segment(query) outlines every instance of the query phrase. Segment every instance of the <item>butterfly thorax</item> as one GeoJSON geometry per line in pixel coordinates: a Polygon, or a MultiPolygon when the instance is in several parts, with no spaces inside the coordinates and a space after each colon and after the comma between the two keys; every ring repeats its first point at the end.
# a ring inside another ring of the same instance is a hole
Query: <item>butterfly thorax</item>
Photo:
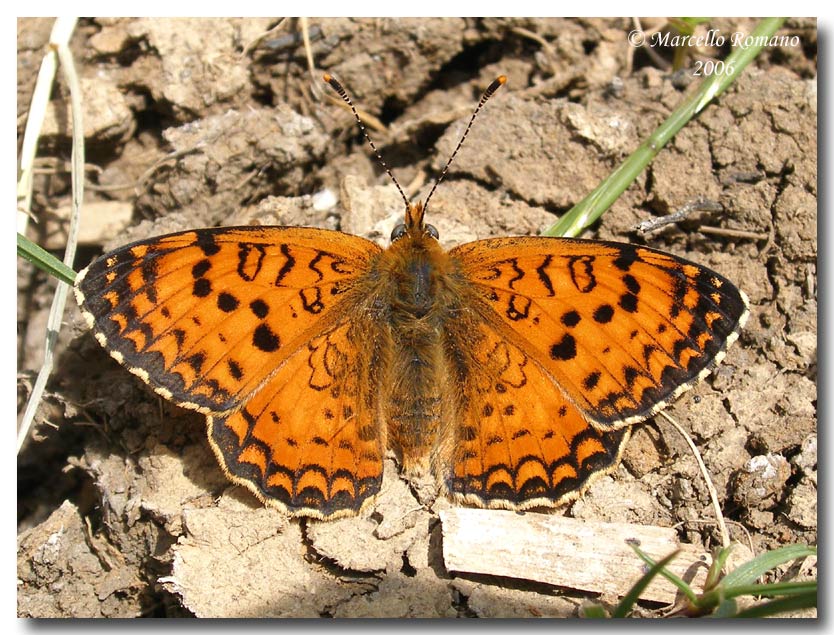
{"type": "MultiPolygon", "coordinates": [[[[396,243],[391,249],[391,260],[389,272],[391,285],[390,305],[393,315],[402,320],[425,318],[436,309],[439,291],[446,273],[443,260],[445,255],[439,248],[435,249],[429,244],[418,244],[407,246],[403,250],[397,249],[400,245],[396,243]]],[[[399,242],[418,242],[406,237],[399,242]]]]}

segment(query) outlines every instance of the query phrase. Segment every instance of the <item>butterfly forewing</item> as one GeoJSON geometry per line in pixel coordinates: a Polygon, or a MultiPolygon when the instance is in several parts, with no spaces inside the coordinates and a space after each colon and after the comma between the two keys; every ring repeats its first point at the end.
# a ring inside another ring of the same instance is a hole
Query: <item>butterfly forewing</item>
{"type": "Polygon", "coordinates": [[[704,376],[721,358],[748,316],[747,298],[722,276],[704,267],[652,249],[624,244],[540,237],[484,240],[454,248],[449,255],[459,261],[462,272],[481,292],[481,314],[487,322],[498,321],[502,335],[539,363],[566,397],[600,429],[617,428],[645,419],[704,376]]]}
{"type": "Polygon", "coordinates": [[[96,336],[112,355],[169,400],[208,413],[230,411],[266,381],[276,367],[309,339],[309,335],[351,289],[355,280],[366,272],[369,260],[381,249],[363,238],[317,229],[244,227],[197,230],[151,239],[125,246],[96,260],[77,277],[76,292],[78,302],[96,336]]]}

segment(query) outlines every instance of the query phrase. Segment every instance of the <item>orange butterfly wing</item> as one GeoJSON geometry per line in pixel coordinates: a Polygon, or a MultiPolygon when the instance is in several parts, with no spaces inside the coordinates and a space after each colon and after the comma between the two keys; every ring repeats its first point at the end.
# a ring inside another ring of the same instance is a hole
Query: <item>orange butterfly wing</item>
{"type": "Polygon", "coordinates": [[[537,360],[572,403],[602,429],[617,428],[646,419],[705,376],[720,361],[749,315],[747,297],[724,277],[700,265],[652,249],[626,244],[558,238],[533,237],[483,240],[452,249],[449,255],[459,260],[463,273],[482,293],[481,312],[487,321],[497,323],[503,336],[537,360]]]}
{"type": "Polygon", "coordinates": [[[372,405],[377,389],[371,366],[373,354],[367,344],[358,345],[356,332],[369,333],[373,327],[355,316],[354,306],[361,295],[355,285],[382,249],[363,238],[317,229],[241,227],[188,231],[127,245],[96,260],[76,278],[76,298],[97,339],[121,363],[170,401],[209,415],[210,440],[231,480],[244,484],[266,502],[284,506],[299,514],[324,515],[357,509],[379,486],[382,469],[382,441],[372,405]],[[315,405],[304,401],[302,394],[321,394],[315,405]]]}
{"type": "Polygon", "coordinates": [[[480,506],[516,509],[557,505],[578,497],[595,476],[606,473],[615,466],[628,435],[628,428],[603,432],[594,428],[535,359],[513,344],[487,322],[465,319],[455,326],[454,341],[466,342],[466,348],[457,350],[458,363],[467,380],[461,389],[459,416],[455,443],[447,464],[452,468],[445,478],[446,488],[453,497],[463,502],[480,506]]]}
{"type": "Polygon", "coordinates": [[[459,412],[447,488],[458,498],[480,505],[515,508],[558,504],[579,494],[591,477],[615,465],[630,424],[646,419],[699,380],[721,359],[748,316],[747,298],[722,276],[704,267],[655,250],[624,244],[540,237],[492,239],[462,245],[449,252],[476,295],[470,301],[476,317],[461,318],[462,330],[449,340],[467,344],[453,355],[466,378],[459,412]]]}
{"type": "Polygon", "coordinates": [[[379,385],[376,330],[363,328],[360,317],[353,315],[309,341],[286,360],[264,387],[231,415],[210,415],[208,422],[210,442],[228,478],[251,489],[265,504],[281,507],[297,515],[330,518],[357,513],[380,489],[385,438],[378,408],[379,385]]]}
{"type": "Polygon", "coordinates": [[[240,227],[181,232],[124,246],[91,263],[76,279],[76,297],[84,315],[99,340],[115,358],[165,397],[182,406],[208,414],[233,409],[264,382],[282,360],[295,351],[330,313],[357,277],[366,272],[370,258],[382,250],[373,243],[358,237],[317,229],[240,227]]]}

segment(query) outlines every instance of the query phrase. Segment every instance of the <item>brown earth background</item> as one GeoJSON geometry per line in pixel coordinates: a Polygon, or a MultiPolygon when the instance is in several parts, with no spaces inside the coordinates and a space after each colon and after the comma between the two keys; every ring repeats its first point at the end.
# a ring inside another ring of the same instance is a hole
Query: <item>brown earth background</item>
{"type": "MultiPolygon", "coordinates": [[[[679,72],[667,67],[673,51],[657,47],[657,58],[627,44],[633,19],[309,19],[315,75],[308,70],[299,20],[288,19],[263,39],[257,39],[280,20],[266,19],[88,19],[80,21],[71,44],[83,87],[87,182],[77,271],[98,254],[130,241],[192,227],[247,224],[307,225],[340,229],[384,242],[402,214],[402,202],[364,143],[350,114],[338,106],[319,78],[324,69],[340,79],[367,118],[371,135],[409,195],[423,197],[450,153],[482,91],[500,73],[510,80],[485,108],[432,204],[432,221],[446,245],[492,236],[536,234],[591,191],[697,86],[694,59],[724,59],[730,47],[698,49],[679,72]]],[[[35,617],[222,616],[576,616],[583,602],[617,600],[524,581],[450,573],[443,566],[437,510],[422,508],[389,461],[383,495],[367,515],[328,523],[288,519],[226,481],[208,446],[203,418],[162,400],[109,357],[87,332],[74,301],[69,300],[57,346],[56,364],[30,438],[18,458],[18,613],[35,617]]],[[[791,543],[816,544],[817,270],[817,31],[814,19],[788,19],[779,34],[798,36],[799,46],[766,49],[729,90],[686,126],[585,237],[641,242],[694,260],[722,273],[746,292],[752,303],[751,319],[718,371],[668,409],[695,439],[717,488],[732,536],[756,553],[791,543]],[[723,212],[697,212],[644,237],[633,231],[636,223],[672,212],[702,196],[720,204],[723,212]]],[[[704,482],[683,439],[659,420],[637,426],[619,469],[596,482],[582,499],[557,512],[579,518],[677,527],[681,540],[710,549],[717,538],[704,482]]],[[[30,238],[61,256],[70,201],[68,92],[59,81],[41,142],[30,238]]],[[[21,413],[42,362],[46,319],[56,281],[18,261],[18,409],[21,413]]],[[[18,140],[53,20],[18,20],[18,140]]],[[[721,18],[704,25],[725,34],[752,30],[755,20],[721,18]]],[[[815,563],[781,568],[770,580],[816,576],[815,563]]],[[[659,606],[642,604],[638,614],[655,615],[659,606]]],[[[644,20],[645,29],[665,24],[644,20]]]]}

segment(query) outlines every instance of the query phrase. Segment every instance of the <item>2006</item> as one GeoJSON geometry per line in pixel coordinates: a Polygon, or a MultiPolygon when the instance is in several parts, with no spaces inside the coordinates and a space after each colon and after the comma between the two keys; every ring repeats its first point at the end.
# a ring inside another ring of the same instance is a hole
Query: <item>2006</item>
{"type": "Polygon", "coordinates": [[[719,61],[705,60],[707,61],[695,60],[694,76],[729,75],[734,73],[735,69],[732,63],[727,64],[723,61],[719,61]]]}

